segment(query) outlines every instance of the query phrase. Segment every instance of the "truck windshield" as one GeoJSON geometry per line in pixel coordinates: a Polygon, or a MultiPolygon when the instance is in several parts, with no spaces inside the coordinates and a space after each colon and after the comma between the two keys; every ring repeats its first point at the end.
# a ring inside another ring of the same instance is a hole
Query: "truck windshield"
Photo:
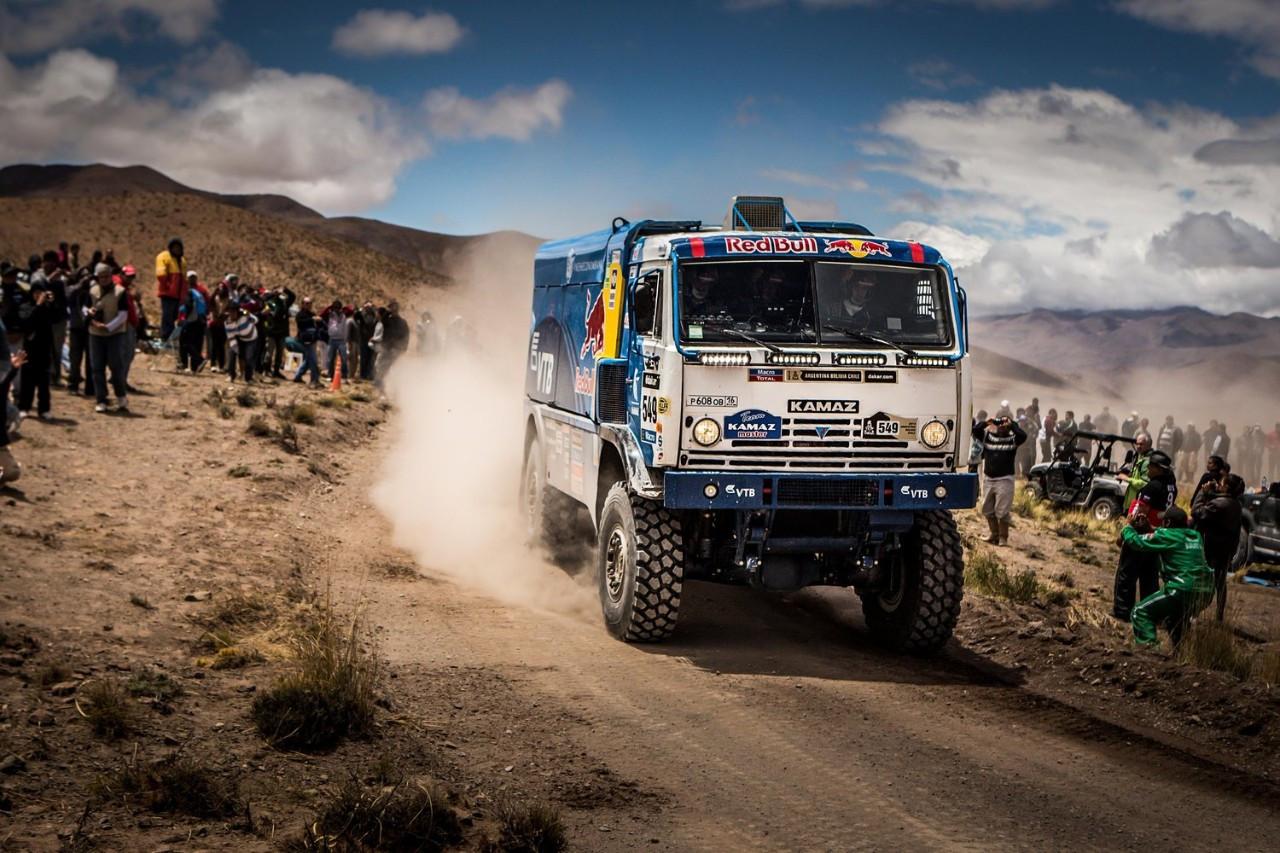
{"type": "Polygon", "coordinates": [[[862,348],[881,348],[873,339],[910,346],[948,346],[951,341],[946,285],[935,270],[862,264],[797,261],[690,263],[681,266],[679,294],[681,338],[686,342],[749,343],[747,336],[766,343],[789,342],[840,344],[862,348]]]}

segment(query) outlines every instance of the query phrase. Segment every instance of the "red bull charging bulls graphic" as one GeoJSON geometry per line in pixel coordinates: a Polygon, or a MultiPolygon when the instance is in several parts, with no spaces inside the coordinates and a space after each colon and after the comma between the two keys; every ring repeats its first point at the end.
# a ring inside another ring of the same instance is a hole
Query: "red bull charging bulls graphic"
{"type": "Polygon", "coordinates": [[[585,328],[585,334],[579,356],[580,360],[590,356],[594,359],[603,351],[605,343],[605,308],[601,290],[593,295],[588,291],[586,295],[585,328]]]}
{"type": "Polygon", "coordinates": [[[825,246],[824,253],[844,253],[856,258],[863,258],[871,256],[893,257],[888,242],[853,239],[828,239],[825,246]]]}

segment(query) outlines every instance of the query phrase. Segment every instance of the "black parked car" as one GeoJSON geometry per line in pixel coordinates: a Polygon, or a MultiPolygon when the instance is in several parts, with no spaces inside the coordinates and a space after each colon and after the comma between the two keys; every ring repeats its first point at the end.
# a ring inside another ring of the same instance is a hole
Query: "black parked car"
{"type": "Polygon", "coordinates": [[[1280,481],[1271,484],[1267,492],[1246,493],[1241,499],[1243,514],[1243,529],[1233,566],[1238,568],[1251,562],[1280,564],[1280,481]]]}

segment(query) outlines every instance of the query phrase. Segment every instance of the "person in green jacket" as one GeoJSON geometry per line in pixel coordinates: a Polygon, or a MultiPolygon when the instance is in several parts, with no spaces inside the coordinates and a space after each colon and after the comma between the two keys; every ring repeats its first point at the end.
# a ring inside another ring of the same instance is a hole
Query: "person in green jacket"
{"type": "Polygon", "coordinates": [[[1150,436],[1146,434],[1140,434],[1136,440],[1134,457],[1127,470],[1123,470],[1117,478],[1128,482],[1124,501],[1124,509],[1127,513],[1137,495],[1150,479],[1148,468],[1152,445],[1150,436]]]}
{"type": "Polygon", "coordinates": [[[1163,625],[1169,630],[1175,646],[1180,642],[1191,618],[1205,608],[1212,600],[1214,593],[1214,575],[1205,558],[1202,536],[1199,532],[1188,527],[1188,516],[1180,507],[1172,506],[1165,513],[1163,526],[1152,530],[1145,519],[1135,519],[1121,531],[1124,544],[1137,550],[1159,556],[1163,589],[1142,599],[1133,609],[1131,620],[1136,642],[1142,645],[1155,645],[1157,641],[1157,625],[1163,625]]]}

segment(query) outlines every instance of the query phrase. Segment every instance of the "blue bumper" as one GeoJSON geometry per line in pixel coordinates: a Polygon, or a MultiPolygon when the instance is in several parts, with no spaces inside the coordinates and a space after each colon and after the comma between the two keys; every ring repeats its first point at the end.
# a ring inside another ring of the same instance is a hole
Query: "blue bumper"
{"type": "Polygon", "coordinates": [[[797,510],[841,509],[848,510],[911,511],[972,508],[976,504],[977,475],[964,473],[858,474],[786,474],[683,470],[664,472],[664,505],[670,508],[716,510],[764,509],[797,510]]]}

